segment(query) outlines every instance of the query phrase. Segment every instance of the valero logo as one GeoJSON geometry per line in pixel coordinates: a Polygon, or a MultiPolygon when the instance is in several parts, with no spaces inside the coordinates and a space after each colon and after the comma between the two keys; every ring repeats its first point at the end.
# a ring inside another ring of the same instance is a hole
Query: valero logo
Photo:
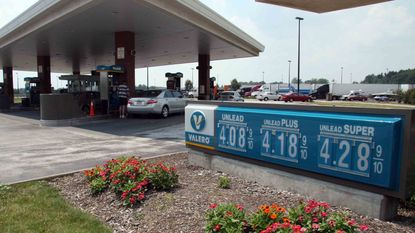
{"type": "Polygon", "coordinates": [[[196,131],[202,131],[204,129],[206,122],[206,118],[203,112],[199,111],[195,111],[191,116],[191,120],[190,118],[192,128],[196,131]]]}

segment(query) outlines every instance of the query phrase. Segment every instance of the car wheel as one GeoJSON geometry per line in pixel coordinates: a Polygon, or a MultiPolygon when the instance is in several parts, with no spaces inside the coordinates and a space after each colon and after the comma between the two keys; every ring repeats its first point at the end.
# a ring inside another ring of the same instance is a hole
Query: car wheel
{"type": "Polygon", "coordinates": [[[266,97],[265,96],[264,101],[268,101],[268,98],[266,97]]]}
{"type": "Polygon", "coordinates": [[[163,106],[161,113],[162,118],[167,118],[169,115],[169,108],[167,106],[163,106]]]}

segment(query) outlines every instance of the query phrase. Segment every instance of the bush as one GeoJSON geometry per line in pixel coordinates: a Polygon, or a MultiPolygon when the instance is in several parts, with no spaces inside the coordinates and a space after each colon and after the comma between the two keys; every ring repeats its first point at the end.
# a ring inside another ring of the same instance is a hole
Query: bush
{"type": "Polygon", "coordinates": [[[220,176],[219,179],[219,185],[217,185],[221,188],[225,189],[229,189],[231,184],[231,181],[229,177],[225,176],[220,176]]]}
{"type": "Polygon", "coordinates": [[[233,233],[244,232],[247,226],[247,222],[245,219],[245,212],[242,206],[233,204],[227,204],[221,205],[211,204],[210,208],[207,212],[206,216],[207,222],[206,228],[206,232],[214,232],[233,233]]]}
{"type": "Polygon", "coordinates": [[[150,168],[149,178],[151,182],[153,188],[157,190],[169,190],[173,189],[178,182],[178,176],[175,171],[175,167],[167,167],[161,163],[156,165],[151,165],[150,168]]]}
{"type": "Polygon", "coordinates": [[[415,103],[415,89],[411,89],[405,92],[404,92],[400,90],[397,93],[397,98],[399,102],[402,101],[406,104],[410,104],[414,105],[415,103]]]}
{"type": "Polygon", "coordinates": [[[119,195],[124,205],[128,205],[132,206],[144,200],[145,198],[145,192],[151,187],[157,190],[169,190],[175,187],[178,182],[178,176],[175,171],[175,168],[161,163],[157,164],[148,164],[147,161],[138,159],[133,157],[130,158],[122,157],[117,159],[113,159],[109,161],[102,166],[97,166],[90,170],[85,171],[85,175],[90,183],[91,192],[95,194],[103,191],[108,188],[109,188],[119,195]]]}
{"type": "Polygon", "coordinates": [[[285,209],[275,204],[270,205],[272,206],[264,205],[260,206],[255,214],[252,215],[249,222],[254,232],[259,232],[265,229],[270,225],[274,223],[281,223],[285,220],[286,221],[285,213],[286,211],[285,209]]]}
{"type": "Polygon", "coordinates": [[[318,202],[311,200],[307,203],[302,203],[296,207],[287,210],[275,204],[270,206],[264,205],[259,207],[258,211],[247,217],[243,209],[238,207],[238,205],[230,204],[220,205],[212,204],[206,215],[207,219],[206,232],[245,232],[266,233],[287,232],[291,233],[310,232],[343,233],[349,233],[360,232],[368,230],[367,225],[358,225],[354,219],[350,219],[346,213],[328,212],[329,205],[324,202],[318,202]]]}

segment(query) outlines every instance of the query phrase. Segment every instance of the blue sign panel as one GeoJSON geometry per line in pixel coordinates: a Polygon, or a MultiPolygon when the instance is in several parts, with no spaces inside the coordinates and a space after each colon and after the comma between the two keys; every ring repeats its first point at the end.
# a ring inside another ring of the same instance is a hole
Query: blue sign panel
{"type": "Polygon", "coordinates": [[[401,130],[402,119],[398,117],[387,117],[355,115],[340,113],[322,113],[281,110],[237,108],[233,107],[218,107],[215,112],[215,144],[216,150],[245,157],[305,170],[349,180],[396,190],[398,189],[398,176],[400,160],[401,130]]]}

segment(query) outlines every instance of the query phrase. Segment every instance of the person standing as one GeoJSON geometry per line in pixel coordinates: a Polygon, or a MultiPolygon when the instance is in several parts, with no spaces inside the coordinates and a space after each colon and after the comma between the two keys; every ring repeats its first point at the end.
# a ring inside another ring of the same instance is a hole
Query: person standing
{"type": "Polygon", "coordinates": [[[118,90],[119,108],[120,118],[126,118],[127,104],[128,103],[129,89],[125,82],[120,82],[122,83],[118,86],[118,90]]]}

